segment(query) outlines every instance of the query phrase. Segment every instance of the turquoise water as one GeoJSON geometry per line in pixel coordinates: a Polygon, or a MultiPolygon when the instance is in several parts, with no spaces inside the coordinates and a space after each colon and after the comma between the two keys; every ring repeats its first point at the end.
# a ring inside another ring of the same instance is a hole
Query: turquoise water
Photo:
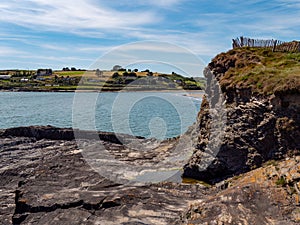
{"type": "Polygon", "coordinates": [[[104,131],[126,133],[146,137],[153,137],[161,139],[178,136],[187,130],[187,128],[195,122],[198,111],[200,107],[200,99],[183,96],[187,93],[164,93],[136,92],[88,93],[69,93],[27,92],[0,92],[0,128],[5,128],[21,126],[40,125],[50,125],[60,127],[71,127],[83,129],[94,129],[104,131]]]}

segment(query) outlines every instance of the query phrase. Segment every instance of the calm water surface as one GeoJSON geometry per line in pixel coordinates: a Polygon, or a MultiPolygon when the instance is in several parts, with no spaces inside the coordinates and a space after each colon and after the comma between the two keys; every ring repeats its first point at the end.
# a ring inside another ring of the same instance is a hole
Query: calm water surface
{"type": "Polygon", "coordinates": [[[188,127],[194,123],[201,103],[201,99],[183,96],[187,93],[166,93],[136,92],[88,93],[68,93],[26,92],[0,92],[0,128],[5,128],[21,126],[40,125],[51,125],[59,127],[73,127],[83,129],[95,129],[103,131],[118,132],[126,133],[146,137],[155,137],[161,139],[177,136],[186,131],[188,127]]]}

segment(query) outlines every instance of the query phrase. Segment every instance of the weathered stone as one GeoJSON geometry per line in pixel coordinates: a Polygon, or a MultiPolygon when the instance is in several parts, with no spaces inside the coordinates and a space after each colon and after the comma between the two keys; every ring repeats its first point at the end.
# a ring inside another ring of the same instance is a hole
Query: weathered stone
{"type": "Polygon", "coordinates": [[[271,159],[282,159],[289,155],[292,156],[300,154],[300,95],[295,93],[276,93],[272,96],[257,96],[248,89],[241,89],[237,86],[225,85],[222,79],[225,73],[231,66],[234,67],[234,60],[229,57],[227,58],[222,55],[213,59],[204,73],[208,79],[207,83],[206,98],[203,99],[196,126],[198,141],[195,142],[195,148],[194,153],[188,164],[184,167],[184,176],[190,177],[209,182],[214,183],[231,176],[242,173],[261,166],[265,162],[271,159]],[[216,117],[213,118],[212,109],[222,113],[222,111],[218,111],[218,104],[226,106],[223,111],[226,111],[226,117],[223,121],[224,125],[223,129],[225,132],[224,137],[216,136],[215,131],[211,127],[216,117]],[[211,154],[212,159],[210,165],[206,165],[204,159],[208,158],[207,154],[211,154]],[[219,93],[220,86],[217,81],[223,84],[222,88],[223,96],[219,93]],[[214,142],[219,144],[218,150],[214,149],[214,142]],[[288,102],[289,104],[284,104],[281,102],[288,102]],[[203,163],[206,167],[203,170],[203,163]]]}
{"type": "Polygon", "coordinates": [[[182,217],[184,224],[274,224],[299,224],[299,211],[300,213],[299,201],[300,191],[298,194],[295,187],[298,183],[298,177],[299,171],[295,172],[299,167],[299,162],[294,158],[278,162],[272,161],[262,167],[249,172],[243,175],[226,180],[214,186],[217,190],[215,195],[212,194],[192,203],[182,217]]]}
{"type": "MultiPolygon", "coordinates": [[[[86,161],[77,145],[78,143],[67,135],[66,140],[62,140],[64,136],[51,136],[51,139],[42,139],[20,132],[28,129],[21,128],[17,133],[17,129],[7,130],[0,139],[0,197],[1,201],[0,224],[78,224],[177,224],[181,213],[191,201],[202,196],[207,191],[204,186],[195,184],[193,189],[190,185],[172,183],[168,183],[141,185],[122,185],[111,181],[95,172],[86,161]],[[16,137],[16,135],[24,135],[28,137],[16,137]]],[[[88,145],[95,142],[102,142],[112,154],[132,163],[151,162],[163,157],[157,148],[143,152],[143,158],[135,157],[133,150],[115,142],[88,140],[80,140],[88,145]]],[[[168,154],[168,147],[172,147],[174,141],[161,142],[164,154],[168,154]]],[[[39,132],[39,137],[44,136],[42,127],[29,127],[30,132],[39,132]]],[[[50,128],[60,134],[69,133],[69,129],[60,129],[65,132],[59,132],[59,128],[50,128]]],[[[45,127],[45,133],[49,132],[50,127],[45,127]]],[[[150,147],[152,142],[148,140],[150,147]]]]}

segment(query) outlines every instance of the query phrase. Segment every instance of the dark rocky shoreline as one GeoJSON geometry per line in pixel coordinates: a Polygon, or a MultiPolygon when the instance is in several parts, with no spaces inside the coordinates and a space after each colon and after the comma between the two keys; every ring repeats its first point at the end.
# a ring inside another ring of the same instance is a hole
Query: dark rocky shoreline
{"type": "MultiPolygon", "coordinates": [[[[28,127],[3,130],[0,135],[1,175],[1,217],[0,224],[133,224],[177,224],[180,220],[180,212],[184,210],[190,201],[205,194],[206,190],[205,186],[173,183],[134,185],[124,185],[115,183],[101,176],[90,167],[84,159],[72,135],[72,129],[63,129],[55,128],[50,127],[28,127]]],[[[115,140],[115,136],[110,133],[100,133],[100,137],[104,137],[105,140],[97,140],[108,145],[113,149],[117,148],[122,149],[122,145],[115,140]]],[[[90,142],[88,138],[82,141],[90,142]]]]}
{"type": "MultiPolygon", "coordinates": [[[[155,184],[124,185],[113,182],[94,171],[85,160],[75,140],[69,137],[71,129],[62,129],[50,127],[27,127],[2,130],[0,136],[1,178],[0,182],[1,216],[0,224],[44,224],[121,224],[125,225],[144,224],[153,225],[161,224],[165,225],[174,224],[230,224],[235,223],[248,224],[296,224],[300,215],[298,192],[287,189],[284,185],[277,185],[278,178],[289,174],[288,187],[296,187],[300,189],[300,175],[298,167],[300,158],[287,159],[281,163],[269,165],[253,171],[245,175],[218,183],[210,188],[199,183],[189,184],[169,182],[163,182],[155,184]],[[43,138],[47,134],[51,139],[43,138]],[[69,140],[63,140],[64,136],[69,140]]],[[[96,140],[105,144],[113,150],[119,149],[121,153],[124,149],[121,144],[105,140],[96,140]]],[[[172,146],[176,140],[169,140],[161,146],[172,146]]],[[[84,139],[86,143],[95,141],[90,139],[84,139]]],[[[154,156],[149,156],[147,160],[155,160],[154,156]]],[[[128,156],[127,160],[136,161],[128,156]]]]}

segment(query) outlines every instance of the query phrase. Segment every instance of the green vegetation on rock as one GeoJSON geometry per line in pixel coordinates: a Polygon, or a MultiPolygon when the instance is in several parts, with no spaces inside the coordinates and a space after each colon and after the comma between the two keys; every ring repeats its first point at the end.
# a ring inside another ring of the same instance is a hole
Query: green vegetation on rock
{"type": "Polygon", "coordinates": [[[251,87],[252,92],[257,94],[270,95],[274,93],[288,92],[289,93],[298,93],[300,89],[300,53],[274,52],[270,49],[266,48],[255,48],[245,47],[231,50],[226,53],[221,53],[214,59],[213,63],[214,67],[218,67],[218,65],[222,65],[225,73],[220,82],[223,89],[227,89],[231,87],[247,88],[251,87]]]}

